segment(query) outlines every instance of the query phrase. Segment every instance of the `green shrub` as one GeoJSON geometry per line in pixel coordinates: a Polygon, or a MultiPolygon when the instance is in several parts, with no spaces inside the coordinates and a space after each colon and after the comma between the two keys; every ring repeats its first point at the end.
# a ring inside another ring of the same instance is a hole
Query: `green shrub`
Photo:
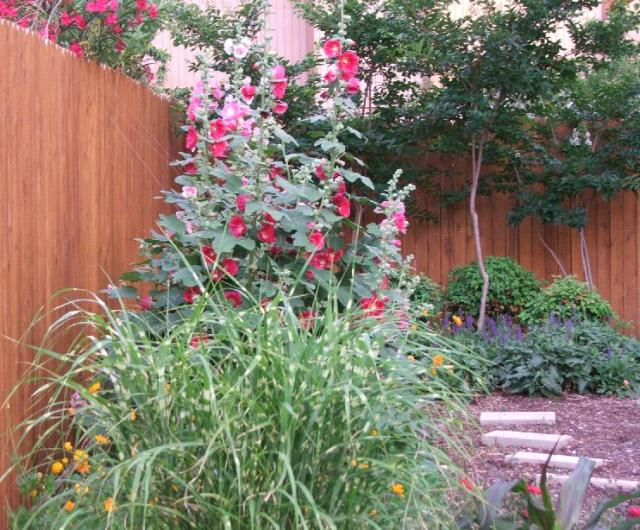
{"type": "Polygon", "coordinates": [[[609,303],[595,291],[590,291],[586,283],[580,281],[573,276],[555,278],[550,285],[526,301],[524,310],[520,315],[520,321],[528,325],[541,322],[552,314],[561,319],[567,319],[575,317],[586,320],[592,320],[605,321],[616,317],[609,303]]]}
{"type": "MultiPolygon", "coordinates": [[[[301,322],[289,300],[278,295],[271,304],[234,309],[203,295],[191,307],[191,316],[173,324],[166,335],[154,336],[135,312],[111,312],[102,302],[99,315],[78,310],[59,320],[51,334],[70,327],[91,328],[92,337],[76,341],[70,352],[63,355],[42,348],[36,368],[38,391],[44,402],[24,425],[41,434],[21,462],[27,467],[21,481],[28,500],[12,520],[15,529],[115,529],[384,528],[453,527],[453,516],[445,498],[461,477],[449,457],[458,450],[444,432],[449,420],[462,412],[460,394],[450,391],[445,380],[405,354],[408,347],[423,359],[430,359],[430,351],[399,340],[392,350],[389,346],[389,319],[365,318],[359,310],[337,314],[338,300],[324,300],[323,312],[307,316],[314,321],[301,322]],[[53,359],[66,364],[65,375],[38,372],[53,359]],[[58,461],[59,474],[52,476],[52,465],[58,461]]],[[[452,359],[443,340],[438,339],[442,354],[452,359]]]]}
{"type": "MultiPolygon", "coordinates": [[[[485,267],[490,279],[487,307],[487,315],[494,316],[505,314],[515,316],[521,312],[527,301],[539,293],[540,288],[534,275],[507,257],[486,257],[485,262],[485,267]]],[[[482,280],[477,262],[473,262],[467,265],[454,268],[450,273],[446,294],[447,307],[451,312],[470,314],[477,318],[480,305],[482,286],[482,280]]]]}
{"type": "Polygon", "coordinates": [[[545,323],[531,327],[525,335],[517,327],[503,328],[491,336],[488,330],[482,344],[482,351],[492,362],[493,381],[496,386],[509,393],[526,394],[558,395],[565,391],[576,391],[582,393],[629,395],[640,391],[640,341],[620,334],[608,325],[599,322],[575,320],[571,319],[564,321],[552,317],[545,323]]]}
{"type": "Polygon", "coordinates": [[[434,316],[443,309],[444,299],[444,292],[442,286],[424,274],[420,273],[412,277],[411,286],[413,290],[409,299],[412,314],[417,317],[430,318],[434,316]]]}

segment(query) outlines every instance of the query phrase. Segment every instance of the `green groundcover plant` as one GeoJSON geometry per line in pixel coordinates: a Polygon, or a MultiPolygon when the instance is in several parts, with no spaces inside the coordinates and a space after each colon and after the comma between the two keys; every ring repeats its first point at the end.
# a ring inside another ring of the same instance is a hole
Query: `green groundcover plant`
{"type": "MultiPolygon", "coordinates": [[[[38,433],[35,443],[15,465],[24,471],[20,479],[26,502],[13,516],[13,529],[101,528],[261,528],[452,528],[454,514],[449,504],[458,496],[460,476],[450,457],[461,452],[452,418],[461,416],[464,394],[451,389],[447,380],[431,370],[431,350],[419,350],[427,365],[405,355],[419,346],[396,340],[394,356],[386,353],[385,342],[397,329],[391,320],[372,317],[358,308],[342,309],[335,292],[322,305],[325,311],[312,322],[302,323],[290,296],[280,292],[269,304],[256,303],[239,311],[226,305],[214,294],[201,295],[189,316],[157,336],[138,312],[110,310],[99,298],[87,300],[98,305],[96,313],[75,302],[50,330],[51,338],[76,329],[79,337],[65,354],[41,347],[34,368],[35,399],[20,441],[28,446],[31,432],[38,433]]],[[[450,343],[436,337],[440,354],[460,373],[466,369],[455,362],[450,343]]],[[[416,333],[433,333],[422,327],[416,333]]]]}
{"type": "MultiPolygon", "coordinates": [[[[490,283],[487,301],[487,316],[508,315],[517,316],[522,310],[527,302],[541,290],[533,274],[522,267],[507,257],[498,257],[492,256],[484,260],[486,270],[490,278],[490,283]]],[[[451,311],[459,313],[470,314],[477,318],[483,282],[477,262],[457,267],[450,272],[446,295],[447,308],[451,311]]]]}

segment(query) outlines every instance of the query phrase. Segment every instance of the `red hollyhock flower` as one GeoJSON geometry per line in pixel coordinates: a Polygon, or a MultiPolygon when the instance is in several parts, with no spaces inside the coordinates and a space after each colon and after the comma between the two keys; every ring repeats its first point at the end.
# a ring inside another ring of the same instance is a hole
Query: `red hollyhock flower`
{"type": "Polygon", "coordinates": [[[247,196],[243,194],[239,194],[236,198],[236,206],[238,210],[242,213],[244,213],[246,209],[247,199],[248,201],[247,196]]]}
{"type": "Polygon", "coordinates": [[[222,267],[228,275],[235,277],[239,270],[239,266],[237,260],[230,258],[224,258],[222,261],[222,267]]]}
{"type": "Polygon", "coordinates": [[[277,99],[284,99],[285,95],[288,85],[287,81],[281,81],[272,83],[272,90],[273,96],[277,99]]]}
{"type": "Polygon", "coordinates": [[[72,42],[69,46],[69,50],[75,55],[81,57],[85,56],[84,55],[84,50],[80,44],[76,42],[72,42]]]}
{"type": "Polygon", "coordinates": [[[309,263],[311,266],[323,270],[327,270],[334,269],[336,264],[342,257],[344,253],[343,250],[339,250],[335,251],[334,249],[330,248],[325,251],[320,251],[315,253],[312,257],[309,263]]]}
{"type": "Polygon", "coordinates": [[[189,346],[192,348],[197,348],[201,345],[199,344],[204,344],[210,341],[211,340],[209,336],[205,335],[196,335],[191,338],[189,342],[189,346]]]}
{"type": "Polygon", "coordinates": [[[225,158],[226,154],[229,147],[229,143],[225,140],[216,142],[210,144],[210,149],[211,153],[214,158],[225,158]]]}
{"type": "Polygon", "coordinates": [[[229,230],[232,235],[238,238],[243,236],[247,231],[247,227],[243,218],[239,215],[235,215],[230,218],[229,225],[229,230]]]}
{"type": "Polygon", "coordinates": [[[630,506],[627,511],[628,516],[631,518],[640,518],[640,506],[630,506]]]}
{"type": "Polygon", "coordinates": [[[201,291],[200,287],[196,286],[192,287],[188,287],[183,294],[183,298],[185,302],[190,304],[194,303],[194,302],[201,293],[201,291]]]}
{"type": "Polygon", "coordinates": [[[356,94],[360,92],[360,80],[355,77],[351,77],[353,78],[349,79],[346,86],[348,94],[352,95],[356,94]]]}
{"type": "MultiPolygon", "coordinates": [[[[74,21],[74,16],[66,12],[65,12],[61,14],[60,22],[62,26],[67,26],[72,25],[74,21]]],[[[0,15],[2,15],[2,13],[0,10],[0,15]]]]}
{"type": "Polygon", "coordinates": [[[263,223],[258,231],[257,236],[259,240],[265,243],[272,244],[276,242],[277,240],[274,225],[267,223],[263,223]]]}
{"type": "Polygon", "coordinates": [[[321,232],[315,231],[310,233],[308,237],[310,242],[317,248],[315,249],[321,250],[324,248],[325,242],[324,236],[321,232]]]}
{"type": "Polygon", "coordinates": [[[343,181],[339,181],[337,184],[337,192],[340,193],[346,193],[346,183],[343,181]]]}
{"type": "Polygon", "coordinates": [[[315,168],[315,174],[319,180],[324,181],[327,179],[327,175],[325,170],[323,166],[318,164],[315,168]]]}
{"type": "Polygon", "coordinates": [[[360,307],[364,310],[366,315],[372,317],[378,317],[382,316],[385,306],[386,298],[382,299],[378,298],[376,294],[371,295],[373,296],[367,298],[363,298],[360,302],[360,307]]]}
{"type": "Polygon", "coordinates": [[[324,55],[328,58],[335,58],[339,56],[342,52],[342,42],[338,39],[329,39],[324,43],[323,48],[324,55]]]}
{"type": "Polygon", "coordinates": [[[197,145],[198,139],[198,134],[196,129],[193,125],[188,128],[185,143],[185,148],[189,151],[194,151],[197,145]]]}
{"type": "Polygon", "coordinates": [[[242,297],[239,291],[235,290],[225,290],[224,295],[225,299],[232,303],[234,309],[242,305],[242,297]]]}
{"type": "Polygon", "coordinates": [[[217,258],[216,254],[212,247],[210,246],[203,246],[201,250],[201,252],[204,258],[205,262],[206,263],[210,265],[215,263],[217,258]]]}
{"type": "Polygon", "coordinates": [[[189,162],[183,168],[185,173],[189,175],[192,175],[197,173],[197,167],[194,162],[189,162]]]}
{"type": "Polygon", "coordinates": [[[219,118],[210,122],[210,133],[213,140],[218,140],[225,136],[227,130],[223,120],[219,118]]]}
{"type": "Polygon", "coordinates": [[[534,495],[541,495],[542,493],[542,491],[540,487],[534,485],[528,484],[527,484],[526,488],[528,492],[534,495]]]}
{"type": "Polygon", "coordinates": [[[344,217],[350,217],[350,202],[348,198],[342,193],[336,193],[332,198],[332,202],[336,208],[337,212],[344,217]]]}
{"type": "Polygon", "coordinates": [[[253,86],[249,84],[244,84],[241,88],[241,94],[245,100],[249,103],[252,101],[255,96],[257,88],[257,87],[253,86]]]}
{"type": "Polygon", "coordinates": [[[288,105],[286,102],[280,101],[276,101],[275,105],[271,109],[274,114],[276,114],[280,115],[285,113],[288,109],[288,105]]]}
{"type": "Polygon", "coordinates": [[[337,66],[342,75],[342,80],[348,81],[354,77],[355,77],[358,71],[359,59],[358,55],[352,51],[347,51],[340,55],[337,62],[337,66]]]}
{"type": "Polygon", "coordinates": [[[471,492],[474,490],[474,486],[470,479],[469,478],[465,476],[460,480],[460,484],[466,489],[471,492]]]}
{"type": "Polygon", "coordinates": [[[158,7],[156,4],[152,4],[149,6],[148,13],[149,17],[152,19],[156,19],[158,16],[158,7]]]}
{"type": "Polygon", "coordinates": [[[141,309],[147,311],[153,308],[153,300],[151,296],[149,295],[145,295],[140,298],[138,304],[140,308],[141,309]]]}
{"type": "Polygon", "coordinates": [[[266,212],[264,212],[263,215],[264,222],[268,224],[275,225],[276,223],[276,221],[270,213],[266,212]]]}
{"type": "Polygon", "coordinates": [[[312,328],[314,324],[314,321],[316,317],[316,313],[310,310],[306,310],[301,312],[299,316],[299,321],[302,328],[303,329],[307,330],[312,328]]]}
{"type": "Polygon", "coordinates": [[[311,281],[314,279],[315,275],[315,273],[311,270],[306,270],[305,273],[307,280],[311,281]]]}

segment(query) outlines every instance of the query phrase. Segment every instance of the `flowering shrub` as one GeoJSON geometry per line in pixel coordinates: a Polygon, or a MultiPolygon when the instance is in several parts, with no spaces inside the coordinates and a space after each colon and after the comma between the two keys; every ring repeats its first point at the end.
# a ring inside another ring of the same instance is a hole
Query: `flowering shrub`
{"type": "Polygon", "coordinates": [[[22,27],[31,29],[37,32],[44,38],[57,43],[67,48],[76,55],[86,57],[117,69],[134,78],[152,82],[155,77],[151,67],[166,60],[166,54],[152,46],[152,41],[162,25],[161,10],[163,0],[71,0],[62,2],[27,0],[0,0],[0,17],[13,21],[22,27]]]}
{"type": "MultiPolygon", "coordinates": [[[[123,276],[124,281],[142,281],[154,283],[154,291],[138,300],[143,309],[164,312],[187,308],[205,293],[238,308],[257,301],[266,304],[278,290],[292,289],[301,317],[320,294],[335,285],[343,307],[355,301],[373,317],[380,317],[385,309],[406,329],[408,305],[402,290],[406,282],[390,285],[390,273],[401,276],[406,264],[401,256],[399,236],[408,229],[403,202],[412,187],[398,189],[399,172],[392,178],[383,201],[379,203],[351,194],[348,186],[356,180],[370,186],[370,181],[356,170],[358,162],[346,153],[340,137],[360,134],[341,123],[355,108],[348,94],[358,91],[358,57],[349,47],[351,41],[339,35],[326,42],[325,53],[329,73],[321,98],[327,110],[309,120],[329,132],[319,133],[312,150],[290,152],[298,143],[280,127],[280,117],[288,111],[286,96],[289,84],[286,69],[264,45],[259,63],[255,63],[256,79],[244,76],[243,59],[256,53],[252,42],[244,38],[227,39],[223,45],[235,68],[223,84],[213,72],[204,70],[190,97],[185,127],[185,152],[176,164],[182,173],[176,180],[182,190],[166,192],[166,201],[177,208],[177,214],[164,216],[160,222],[163,231],[145,240],[142,247],[146,260],[138,269],[123,276]],[[349,219],[356,204],[367,204],[382,220],[363,229],[349,219]]],[[[113,296],[140,296],[132,286],[110,289],[113,296]]]]}
{"type": "MultiPolygon", "coordinates": [[[[462,414],[460,394],[405,355],[429,356],[425,347],[399,343],[400,357],[383,356],[387,323],[373,318],[369,327],[360,325],[361,311],[357,308],[339,310],[335,292],[331,292],[309,330],[300,326],[294,298],[280,292],[269,306],[243,304],[239,310],[200,296],[191,314],[160,337],[148,334],[146,325],[135,312],[111,312],[101,300],[96,315],[77,305],[51,329],[51,337],[66,329],[91,329],[64,355],[44,348],[34,366],[41,402],[33,403],[33,415],[23,426],[39,433],[33,449],[28,435],[21,485],[25,496],[24,506],[14,515],[12,528],[48,530],[94,528],[132,529],[369,528],[422,528],[437,523],[440,528],[453,528],[453,513],[446,499],[458,486],[459,471],[450,459],[459,449],[449,439],[451,424],[444,431],[442,419],[462,414]],[[67,368],[55,377],[37,370],[56,358],[67,368]]],[[[450,344],[440,343],[440,356],[428,361],[444,371],[453,353],[450,344]]]]}

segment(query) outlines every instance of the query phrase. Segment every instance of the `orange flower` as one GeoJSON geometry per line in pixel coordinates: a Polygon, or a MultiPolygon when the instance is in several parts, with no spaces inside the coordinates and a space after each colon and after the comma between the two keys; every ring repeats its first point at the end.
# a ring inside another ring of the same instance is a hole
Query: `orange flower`
{"type": "Polygon", "coordinates": [[[117,509],[116,504],[112,497],[108,497],[104,502],[104,508],[105,512],[109,513],[113,512],[117,509]]]}
{"type": "Polygon", "coordinates": [[[392,493],[400,497],[404,497],[405,492],[405,488],[402,484],[394,482],[391,487],[392,493]]]}
{"type": "Polygon", "coordinates": [[[55,461],[51,466],[51,472],[55,475],[59,475],[63,472],[64,468],[64,464],[59,461],[55,461]]]}
{"type": "Polygon", "coordinates": [[[73,500],[69,500],[65,503],[64,508],[67,512],[68,512],[72,511],[75,507],[75,503],[73,500]]]}
{"type": "Polygon", "coordinates": [[[451,319],[453,322],[457,327],[461,327],[463,323],[463,321],[461,317],[457,315],[453,315],[451,319]]]}
{"type": "Polygon", "coordinates": [[[72,446],[71,442],[68,441],[66,442],[65,442],[63,447],[65,451],[69,452],[73,451],[73,444],[72,446]]]}
{"type": "Polygon", "coordinates": [[[101,384],[99,381],[94,383],[88,388],[88,392],[92,394],[94,394],[101,390],[101,384]]]}
{"type": "Polygon", "coordinates": [[[79,462],[80,463],[76,466],[76,470],[78,473],[85,474],[90,472],[90,467],[88,459],[87,459],[79,462]]]}
{"type": "Polygon", "coordinates": [[[441,354],[437,354],[432,357],[432,362],[434,366],[440,366],[444,363],[445,359],[443,355],[441,354]]]}
{"type": "Polygon", "coordinates": [[[474,490],[474,486],[470,479],[469,478],[465,476],[460,481],[461,485],[471,492],[474,490]]]}
{"type": "Polygon", "coordinates": [[[104,445],[109,443],[110,441],[108,437],[101,434],[99,434],[95,436],[95,441],[100,445],[104,445]]]}
{"type": "Polygon", "coordinates": [[[136,421],[138,417],[138,416],[137,412],[133,409],[132,409],[130,413],[130,420],[132,421],[136,421]]]}

